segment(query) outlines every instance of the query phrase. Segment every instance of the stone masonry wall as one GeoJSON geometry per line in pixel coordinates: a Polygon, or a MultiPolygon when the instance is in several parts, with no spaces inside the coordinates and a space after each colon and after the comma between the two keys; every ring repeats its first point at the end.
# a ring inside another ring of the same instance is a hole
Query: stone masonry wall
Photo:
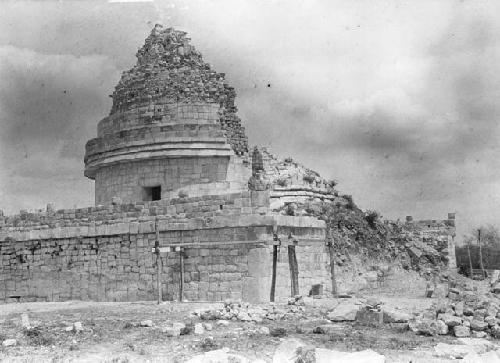
{"type": "MultiPolygon", "coordinates": [[[[14,301],[19,299],[25,301],[61,301],[75,299],[105,301],[120,301],[153,300],[157,298],[156,285],[156,257],[152,252],[155,242],[155,233],[148,234],[104,236],[14,242],[0,243],[0,300],[14,301]]],[[[226,298],[242,298],[244,286],[248,283],[248,253],[255,245],[229,244],[185,249],[184,265],[185,298],[191,301],[198,300],[222,300],[226,298]]],[[[249,229],[228,228],[202,231],[166,232],[160,233],[160,243],[188,243],[200,239],[218,241],[247,239],[249,229]]],[[[172,252],[162,256],[162,295],[165,300],[178,299],[180,268],[179,252],[172,252]]]]}
{"type": "MultiPolygon", "coordinates": [[[[23,226],[13,227],[0,241],[0,300],[11,301],[58,301],[74,299],[108,301],[156,300],[156,256],[151,252],[156,240],[155,223],[151,220],[103,225],[92,233],[90,228],[76,227],[62,227],[36,230],[40,225],[28,226],[26,219],[23,226]]],[[[292,231],[300,240],[297,250],[300,288],[306,294],[313,283],[327,283],[328,279],[324,272],[327,265],[323,266],[324,224],[312,218],[275,216],[250,214],[246,216],[236,214],[210,218],[211,226],[204,224],[185,224],[159,220],[157,224],[160,246],[174,244],[184,246],[184,298],[191,300],[205,300],[218,301],[228,298],[243,299],[249,301],[268,301],[270,289],[272,256],[272,236],[277,224],[278,235],[285,236],[292,231]]],[[[162,295],[165,300],[179,299],[180,263],[179,252],[162,253],[162,295]]],[[[278,268],[276,297],[283,299],[290,295],[288,267],[282,256],[278,268]]]]}
{"type": "Polygon", "coordinates": [[[313,201],[317,202],[322,201],[333,201],[337,193],[334,188],[335,182],[324,179],[316,172],[305,167],[291,158],[281,159],[272,154],[267,148],[259,148],[262,158],[265,177],[271,184],[271,210],[278,211],[289,204],[305,203],[313,201]]]}
{"type": "Polygon", "coordinates": [[[125,202],[137,201],[142,199],[142,187],[156,186],[160,185],[163,193],[174,190],[186,185],[220,182],[226,181],[229,157],[196,157],[191,158],[181,158],[144,160],[137,162],[121,163],[97,170],[95,179],[96,187],[95,203],[102,204],[111,201],[113,197],[119,197],[125,202]]]}
{"type": "MultiPolygon", "coordinates": [[[[178,132],[185,131],[189,131],[188,127],[201,126],[208,127],[212,125],[214,130],[219,130],[216,136],[223,136],[222,130],[217,123],[220,116],[220,106],[217,104],[212,104],[200,102],[191,103],[187,104],[182,102],[173,102],[168,99],[164,99],[160,105],[150,104],[120,113],[111,114],[103,119],[98,123],[97,133],[98,137],[114,134],[123,131],[122,135],[127,135],[127,131],[132,132],[136,129],[140,129],[145,126],[160,126],[165,127],[165,131],[173,131],[177,133],[165,136],[172,137],[179,136],[178,132]],[[176,126],[180,127],[177,129],[173,128],[176,126]]],[[[158,130],[151,130],[155,133],[158,130]]]]}
{"type": "Polygon", "coordinates": [[[418,240],[423,245],[430,246],[447,259],[447,264],[450,269],[454,269],[457,267],[456,262],[455,248],[456,224],[455,213],[449,213],[447,220],[422,220],[414,221],[411,216],[407,216],[404,226],[405,231],[416,240],[418,240]]]}
{"type": "Polygon", "coordinates": [[[234,103],[236,92],[225,82],[225,74],[213,71],[208,63],[204,62],[201,54],[191,45],[186,33],[169,28],[164,29],[161,25],[156,25],[137,54],[137,64],[131,69],[124,72],[112,95],[113,105],[110,114],[123,112],[137,108],[152,105],[163,108],[163,104],[173,100],[189,103],[205,102],[218,105],[221,109],[219,123],[226,134],[228,142],[237,155],[245,154],[248,150],[248,142],[234,103]]]}
{"type": "Polygon", "coordinates": [[[87,235],[94,236],[109,234],[138,233],[141,226],[147,227],[157,219],[160,226],[172,226],[179,229],[194,229],[215,223],[216,218],[236,216],[240,218],[250,218],[254,214],[260,215],[269,212],[267,192],[244,192],[221,195],[209,195],[187,198],[187,197],[148,202],[141,202],[72,209],[63,209],[55,210],[53,205],[49,204],[46,210],[39,210],[35,212],[30,212],[23,210],[18,215],[5,216],[0,212],[0,242],[9,237],[19,240],[62,238],[87,235]]]}

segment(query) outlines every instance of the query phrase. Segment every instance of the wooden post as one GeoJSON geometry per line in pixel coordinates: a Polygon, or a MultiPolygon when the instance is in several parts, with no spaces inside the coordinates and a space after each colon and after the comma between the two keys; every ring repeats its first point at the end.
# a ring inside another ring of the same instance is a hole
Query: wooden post
{"type": "Polygon", "coordinates": [[[273,225],[273,251],[272,272],[271,288],[270,295],[270,301],[273,302],[275,301],[276,278],[277,270],[278,245],[280,241],[277,234],[277,224],[273,225]]]}
{"type": "Polygon", "coordinates": [[[298,274],[298,265],[296,256],[296,252],[295,245],[288,245],[288,257],[290,273],[291,285],[291,295],[292,297],[298,295],[299,295],[298,274]]]}
{"type": "Polygon", "coordinates": [[[328,228],[327,233],[328,233],[327,240],[327,244],[329,253],[330,265],[331,278],[332,290],[332,295],[336,297],[338,293],[337,288],[335,272],[335,267],[334,252],[333,241],[331,236],[331,232],[330,228],[328,228]]]}
{"type": "Polygon", "coordinates": [[[180,275],[179,294],[179,301],[182,302],[183,300],[184,280],[184,253],[182,247],[179,252],[180,260],[180,275]]]}
{"type": "Polygon", "coordinates": [[[159,305],[162,301],[161,280],[161,259],[159,245],[159,236],[158,221],[159,220],[155,219],[155,231],[156,235],[155,244],[155,252],[157,257],[156,261],[157,267],[157,281],[158,303],[159,305]]]}
{"type": "Polygon", "coordinates": [[[473,274],[472,263],[470,249],[470,239],[467,246],[468,250],[468,254],[469,262],[470,272],[469,277],[472,279],[473,278],[473,274]]]}
{"type": "Polygon", "coordinates": [[[484,278],[485,280],[485,272],[483,262],[482,253],[481,236],[481,231],[482,230],[478,229],[478,242],[479,248],[480,266],[483,280],[484,278]]]}
{"type": "Polygon", "coordinates": [[[271,287],[270,296],[270,301],[273,302],[275,301],[276,278],[277,268],[278,247],[278,245],[273,245],[273,254],[272,275],[271,287]]]}

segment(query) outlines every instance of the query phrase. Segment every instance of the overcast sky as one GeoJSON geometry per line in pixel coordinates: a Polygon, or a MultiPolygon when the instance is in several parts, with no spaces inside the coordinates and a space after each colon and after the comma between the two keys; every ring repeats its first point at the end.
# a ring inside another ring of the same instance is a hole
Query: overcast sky
{"type": "Polygon", "coordinates": [[[500,94],[500,1],[403,1],[399,0],[335,1],[196,1],[190,0],[134,3],[76,2],[0,2],[0,207],[10,215],[22,208],[44,208],[47,202],[55,202],[58,207],[88,206],[93,204],[93,182],[83,176],[84,143],[96,135],[96,123],[110,112],[111,101],[109,97],[122,72],[135,64],[135,54],[156,22],[187,31],[196,47],[217,71],[226,73],[228,81],[236,88],[239,111],[251,143],[270,146],[275,153],[284,157],[291,156],[326,177],[338,179],[340,192],[352,194],[361,208],[376,209],[389,218],[446,218],[447,212],[456,211],[463,230],[479,224],[500,222],[499,98],[500,94]]]}

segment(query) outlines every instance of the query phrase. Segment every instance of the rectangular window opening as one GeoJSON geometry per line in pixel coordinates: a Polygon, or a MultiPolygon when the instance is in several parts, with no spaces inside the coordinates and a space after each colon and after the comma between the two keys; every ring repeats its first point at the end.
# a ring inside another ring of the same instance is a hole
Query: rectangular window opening
{"type": "Polygon", "coordinates": [[[161,186],[153,186],[149,187],[143,187],[142,190],[142,197],[143,201],[154,201],[161,200],[161,186]]]}

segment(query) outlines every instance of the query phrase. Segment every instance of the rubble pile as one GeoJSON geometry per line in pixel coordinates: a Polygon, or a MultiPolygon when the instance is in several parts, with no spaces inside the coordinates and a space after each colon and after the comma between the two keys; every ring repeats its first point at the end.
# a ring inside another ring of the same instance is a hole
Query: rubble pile
{"type": "Polygon", "coordinates": [[[493,296],[489,296],[480,294],[476,291],[468,290],[462,290],[458,288],[450,288],[448,295],[449,302],[441,301],[431,310],[419,316],[409,324],[411,330],[419,334],[430,335],[444,335],[449,334],[458,337],[467,337],[471,336],[477,338],[491,337],[500,339],[500,300],[493,296]]]}
{"type": "Polygon", "coordinates": [[[217,320],[226,321],[230,320],[248,322],[261,322],[265,319],[270,320],[281,320],[296,319],[300,318],[304,315],[305,309],[303,298],[299,296],[288,299],[288,304],[281,307],[273,303],[263,306],[254,306],[246,302],[236,301],[225,301],[221,309],[199,310],[192,313],[204,320],[217,320]]]}
{"type": "MultiPolygon", "coordinates": [[[[349,195],[337,195],[333,201],[325,201],[319,202],[314,200],[304,203],[294,203],[293,209],[294,213],[313,216],[323,220],[327,223],[330,235],[335,244],[335,262],[337,266],[350,265],[352,256],[358,255],[367,256],[381,262],[381,264],[399,266],[406,270],[413,270],[421,273],[431,269],[443,269],[448,265],[450,257],[448,249],[448,236],[453,233],[452,226],[447,225],[448,221],[440,221],[432,232],[425,231],[420,222],[406,222],[384,220],[374,211],[364,211],[357,207],[349,195]],[[296,211],[306,211],[300,213],[296,211]]],[[[277,212],[284,214],[289,214],[290,206],[289,204],[277,212]]],[[[431,230],[434,225],[429,224],[431,230]]]]}
{"type": "Polygon", "coordinates": [[[204,61],[201,54],[190,43],[187,33],[169,28],[164,29],[161,25],[157,24],[136,55],[138,60],[136,65],[128,71],[124,72],[112,95],[113,103],[110,114],[126,112],[141,109],[141,117],[149,119],[152,124],[157,118],[161,119],[163,110],[162,105],[174,102],[184,102],[191,103],[202,102],[220,104],[221,108],[219,123],[234,151],[239,155],[248,152],[248,142],[234,103],[236,95],[236,91],[225,82],[225,73],[218,73],[211,69],[210,65],[204,61]]]}

